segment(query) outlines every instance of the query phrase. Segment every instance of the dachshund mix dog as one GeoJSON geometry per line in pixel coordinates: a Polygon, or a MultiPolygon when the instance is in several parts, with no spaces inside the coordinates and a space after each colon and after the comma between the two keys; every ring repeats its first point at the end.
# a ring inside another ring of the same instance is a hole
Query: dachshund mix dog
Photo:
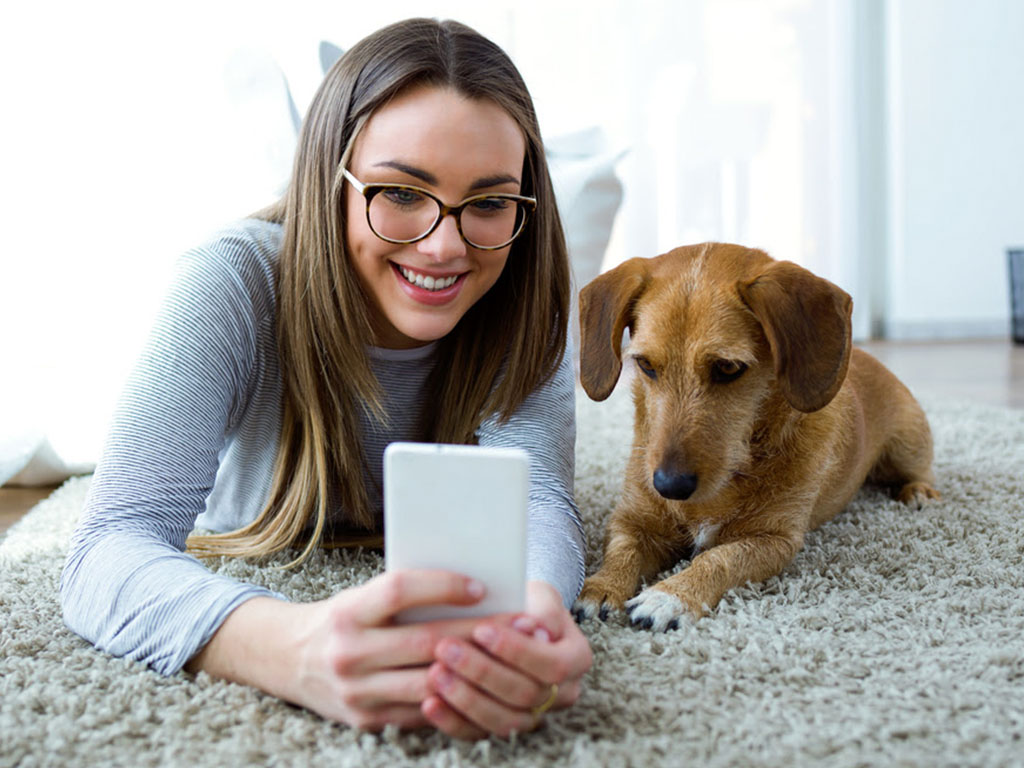
{"type": "Polygon", "coordinates": [[[630,329],[628,356],[637,369],[633,382],[634,438],[621,496],[608,524],[601,569],[586,581],[574,608],[578,621],[627,607],[632,623],[661,631],[713,609],[727,590],[779,574],[801,548],[805,534],[838,514],[866,481],[893,487],[900,502],[916,505],[940,495],[933,487],[931,433],[923,411],[904,385],[878,361],[851,345],[851,297],[835,285],[790,262],[774,260],[763,252],[725,243],[682,247],[652,259],[635,258],[593,280],[580,292],[581,384],[594,401],[608,398],[622,373],[622,333],[630,329]],[[640,584],[687,557],[690,565],[635,595],[640,584]]]}

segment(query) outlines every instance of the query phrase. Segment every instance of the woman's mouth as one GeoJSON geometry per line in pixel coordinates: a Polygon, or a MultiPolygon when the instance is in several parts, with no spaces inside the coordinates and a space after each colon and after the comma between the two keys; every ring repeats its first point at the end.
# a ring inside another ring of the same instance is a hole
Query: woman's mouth
{"type": "Polygon", "coordinates": [[[443,306],[454,300],[461,292],[467,273],[450,274],[441,276],[425,274],[400,264],[390,262],[402,291],[411,299],[420,304],[430,306],[443,306]]]}
{"type": "Polygon", "coordinates": [[[432,292],[441,291],[452,286],[458,279],[461,275],[451,275],[444,277],[435,277],[428,275],[421,274],[401,265],[397,265],[399,271],[408,283],[432,292]]]}

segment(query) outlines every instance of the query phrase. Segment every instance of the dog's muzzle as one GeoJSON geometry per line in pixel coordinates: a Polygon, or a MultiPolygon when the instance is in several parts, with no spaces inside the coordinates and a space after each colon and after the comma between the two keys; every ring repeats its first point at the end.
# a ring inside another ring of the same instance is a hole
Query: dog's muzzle
{"type": "Polygon", "coordinates": [[[660,468],[653,473],[653,484],[658,493],[665,498],[675,500],[684,500],[689,498],[696,489],[698,480],[696,474],[682,473],[669,473],[660,468]]]}

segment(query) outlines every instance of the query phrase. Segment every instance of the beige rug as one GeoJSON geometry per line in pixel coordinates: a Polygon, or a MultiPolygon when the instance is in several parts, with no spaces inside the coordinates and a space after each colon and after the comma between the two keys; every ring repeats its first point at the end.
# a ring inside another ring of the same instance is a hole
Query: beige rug
{"type": "MultiPolygon", "coordinates": [[[[550,717],[544,729],[511,742],[456,743],[432,732],[367,734],[332,724],[247,688],[183,674],[167,680],[136,664],[105,656],[63,628],[56,590],[67,539],[90,480],[75,478],[31,511],[0,544],[0,766],[154,765],[454,766],[864,766],[1024,766],[1024,413],[945,401],[925,401],[936,437],[938,483],[946,498],[921,512],[909,511],[875,490],[865,490],[841,516],[808,538],[807,546],[781,577],[728,594],[714,615],[678,631],[660,635],[627,627],[621,619],[584,625],[595,652],[595,663],[578,706],[550,717]]],[[[629,395],[622,389],[603,405],[580,399],[577,497],[586,519],[590,569],[596,565],[603,521],[613,506],[630,437],[629,395]]],[[[317,556],[299,570],[282,573],[234,562],[217,566],[240,578],[267,584],[298,599],[319,599],[382,568],[379,557],[359,552],[334,552],[317,556]]]]}

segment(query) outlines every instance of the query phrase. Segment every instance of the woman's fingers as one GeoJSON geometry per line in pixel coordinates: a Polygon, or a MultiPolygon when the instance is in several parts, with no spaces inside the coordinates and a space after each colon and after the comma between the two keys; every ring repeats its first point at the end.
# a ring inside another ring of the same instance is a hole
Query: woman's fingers
{"type": "Polygon", "coordinates": [[[342,697],[344,704],[353,710],[380,710],[396,705],[418,705],[433,692],[428,682],[426,667],[411,669],[395,669],[382,671],[361,677],[348,683],[342,697]]]}
{"type": "Polygon", "coordinates": [[[547,693],[549,686],[541,683],[518,670],[512,668],[482,651],[472,643],[447,638],[438,643],[436,656],[447,668],[492,697],[514,708],[527,709],[537,706],[539,693],[547,693]]]}
{"type": "Polygon", "coordinates": [[[444,604],[467,605],[478,602],[484,595],[484,587],[479,581],[457,574],[441,570],[408,570],[389,572],[376,577],[363,585],[343,593],[347,615],[364,627],[377,626],[387,623],[400,611],[417,606],[444,604]]]}
{"type": "Polygon", "coordinates": [[[435,655],[440,664],[430,669],[430,683],[451,708],[476,725],[498,733],[535,727],[538,717],[535,711],[571,706],[580,695],[582,677],[592,664],[592,652],[585,637],[562,605],[556,592],[545,585],[532,585],[531,614],[494,617],[481,623],[472,630],[472,642],[447,637],[438,644],[435,655]]]}
{"type": "MultiPolygon", "coordinates": [[[[443,665],[471,685],[509,709],[531,712],[547,703],[552,694],[552,682],[557,686],[554,690],[555,698],[546,708],[562,708],[573,705],[580,693],[582,672],[557,679],[557,664],[549,665],[549,673],[555,676],[549,683],[536,676],[539,666],[531,654],[520,654],[532,667],[529,672],[497,658],[482,650],[474,643],[447,637],[439,643],[436,656],[443,665]]],[[[526,638],[527,644],[538,643],[542,646],[536,655],[545,658],[554,654],[563,655],[572,652],[569,648],[526,638]]],[[[510,648],[510,658],[517,655],[516,648],[510,648]]],[[[576,653],[585,653],[590,649],[586,647],[576,653]]]]}
{"type": "Polygon", "coordinates": [[[568,631],[561,641],[547,642],[492,622],[486,622],[477,626],[472,633],[474,641],[490,654],[513,668],[521,670],[542,684],[559,683],[581,677],[589,669],[592,657],[588,643],[581,633],[568,631]]]}
{"type": "Polygon", "coordinates": [[[552,640],[560,640],[564,635],[566,626],[565,617],[567,612],[562,602],[561,596],[553,586],[543,581],[533,580],[527,584],[527,613],[524,617],[528,617],[535,622],[537,626],[544,629],[552,640]]]}
{"type": "Polygon", "coordinates": [[[434,726],[439,730],[454,738],[466,740],[479,740],[487,737],[488,732],[474,725],[456,712],[439,696],[433,695],[424,700],[421,709],[423,716],[434,726]]]}
{"type": "Polygon", "coordinates": [[[374,710],[362,712],[354,716],[349,722],[355,727],[369,731],[379,731],[388,725],[395,725],[401,729],[411,729],[424,727],[430,725],[429,720],[423,714],[421,705],[395,705],[374,710]]]}
{"type": "Polygon", "coordinates": [[[511,708],[496,700],[438,662],[431,667],[428,674],[430,685],[451,709],[458,715],[472,725],[503,738],[508,738],[513,731],[523,732],[531,730],[537,725],[537,719],[530,711],[511,708]]]}
{"type": "Polygon", "coordinates": [[[444,638],[470,638],[473,628],[479,624],[479,618],[472,618],[363,629],[357,636],[352,637],[344,648],[339,648],[338,665],[340,671],[352,674],[366,673],[379,669],[414,666],[426,666],[435,659],[435,649],[444,638]]]}

